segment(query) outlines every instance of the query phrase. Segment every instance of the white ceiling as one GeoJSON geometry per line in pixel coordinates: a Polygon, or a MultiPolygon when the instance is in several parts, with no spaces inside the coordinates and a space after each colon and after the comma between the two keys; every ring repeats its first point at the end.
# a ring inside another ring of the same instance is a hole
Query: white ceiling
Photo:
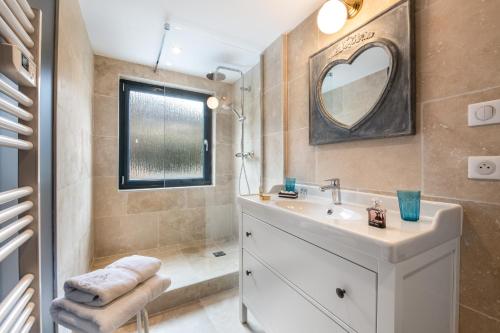
{"type": "MultiPolygon", "coordinates": [[[[283,33],[292,29],[322,4],[324,0],[140,0],[80,0],[80,4],[93,49],[96,54],[141,64],[153,66],[159,51],[164,22],[169,22],[173,28],[167,33],[166,41],[159,67],[203,77],[207,72],[212,71],[219,65],[232,66],[245,71],[257,64],[262,51],[283,33]],[[177,55],[172,53],[172,47],[180,47],[183,51],[177,55]]],[[[235,76],[230,76],[227,80],[234,80],[235,76]]]]}

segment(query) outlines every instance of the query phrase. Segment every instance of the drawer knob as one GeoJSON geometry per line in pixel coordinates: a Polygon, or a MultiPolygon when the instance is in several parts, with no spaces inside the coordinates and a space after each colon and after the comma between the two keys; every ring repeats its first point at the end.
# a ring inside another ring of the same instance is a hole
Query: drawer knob
{"type": "Polygon", "coordinates": [[[336,289],[336,293],[338,297],[342,299],[342,297],[343,299],[346,293],[345,289],[337,288],[336,289]]]}
{"type": "Polygon", "coordinates": [[[251,232],[250,232],[246,232],[246,236],[247,238],[253,235],[252,234],[251,232]]]}
{"type": "Polygon", "coordinates": [[[246,276],[251,276],[252,275],[252,271],[248,270],[246,270],[245,274],[246,272],[246,276]]]}

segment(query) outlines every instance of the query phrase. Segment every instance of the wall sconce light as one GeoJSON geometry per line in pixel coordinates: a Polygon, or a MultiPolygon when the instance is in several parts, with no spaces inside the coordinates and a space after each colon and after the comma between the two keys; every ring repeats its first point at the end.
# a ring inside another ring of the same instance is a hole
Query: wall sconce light
{"type": "Polygon", "coordinates": [[[364,0],[328,0],[321,8],[317,17],[317,24],[320,31],[326,34],[332,34],[339,31],[345,24],[347,20],[354,17],[360,10],[364,0]]]}

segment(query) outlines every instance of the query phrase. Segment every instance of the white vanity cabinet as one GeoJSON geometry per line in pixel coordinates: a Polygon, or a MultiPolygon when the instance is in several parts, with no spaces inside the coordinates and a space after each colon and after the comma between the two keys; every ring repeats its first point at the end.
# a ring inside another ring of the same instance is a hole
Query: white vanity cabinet
{"type": "Polygon", "coordinates": [[[457,333],[458,312],[459,239],[461,231],[461,206],[422,201],[422,222],[413,223],[401,221],[390,197],[383,198],[389,209],[389,224],[387,229],[376,229],[367,225],[364,202],[373,195],[344,191],[343,197],[349,200],[341,207],[332,207],[343,213],[336,217],[322,216],[321,211],[329,207],[328,201],[319,195],[306,201],[279,199],[275,197],[270,201],[261,201],[256,197],[239,197],[242,213],[240,229],[241,260],[240,281],[241,321],[245,322],[247,308],[253,313],[267,333],[346,332],[371,333],[457,333]]]}

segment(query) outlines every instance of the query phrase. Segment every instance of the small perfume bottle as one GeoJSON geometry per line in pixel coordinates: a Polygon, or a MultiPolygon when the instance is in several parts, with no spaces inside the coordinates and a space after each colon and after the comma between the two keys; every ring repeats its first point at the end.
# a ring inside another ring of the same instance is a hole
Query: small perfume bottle
{"type": "Polygon", "coordinates": [[[368,219],[369,225],[374,227],[381,228],[386,228],[386,212],[387,210],[382,207],[382,203],[380,200],[374,199],[371,201],[373,202],[373,206],[369,208],[367,208],[368,214],[368,219]]]}

